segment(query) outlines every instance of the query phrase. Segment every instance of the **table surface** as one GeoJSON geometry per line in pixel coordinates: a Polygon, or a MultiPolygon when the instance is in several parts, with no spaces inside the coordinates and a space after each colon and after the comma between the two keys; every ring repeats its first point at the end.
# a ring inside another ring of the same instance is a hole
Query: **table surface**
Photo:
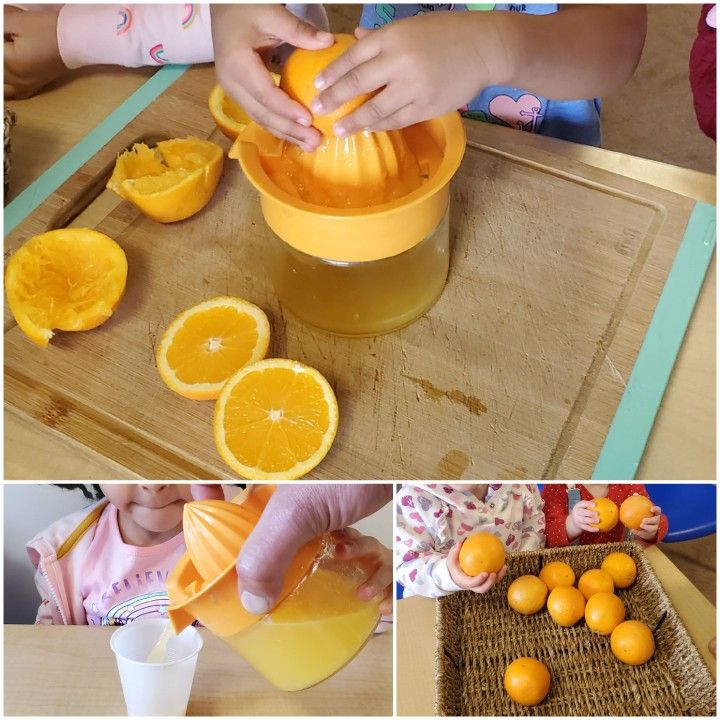
{"type": "MultiPolygon", "coordinates": [[[[436,601],[420,597],[411,597],[398,602],[396,608],[397,644],[397,713],[402,716],[414,716],[433,715],[435,703],[435,615],[436,601]]],[[[716,609],[661,551],[657,546],[646,548],[646,555],[665,591],[714,677],[716,673],[716,661],[708,649],[708,643],[716,634],[716,609]]]]}
{"type": "MultiPolygon", "coordinates": [[[[187,715],[316,716],[339,716],[349,714],[392,715],[392,633],[373,636],[358,656],[337,674],[323,683],[303,691],[288,693],[277,690],[251,668],[222,641],[201,628],[204,645],[200,653],[188,708],[187,715]]],[[[6,625],[4,629],[4,715],[125,715],[126,711],[114,656],[110,648],[110,637],[115,627],[6,625]]]]}
{"type": "MultiPolygon", "coordinates": [[[[637,476],[641,479],[673,478],[678,479],[707,479],[716,477],[716,271],[714,261],[710,267],[637,476]]],[[[14,197],[43,172],[148,78],[150,68],[127,72],[117,69],[86,71],[74,76],[72,80],[30,99],[7,103],[18,114],[18,125],[13,134],[10,198],[14,197]]],[[[136,475],[99,454],[14,410],[5,408],[5,477],[9,479],[70,478],[81,480],[108,477],[134,479],[136,475]]],[[[714,176],[598,148],[588,147],[528,133],[517,133],[517,147],[536,147],[710,203],[715,203],[716,181],[714,176]]]]}

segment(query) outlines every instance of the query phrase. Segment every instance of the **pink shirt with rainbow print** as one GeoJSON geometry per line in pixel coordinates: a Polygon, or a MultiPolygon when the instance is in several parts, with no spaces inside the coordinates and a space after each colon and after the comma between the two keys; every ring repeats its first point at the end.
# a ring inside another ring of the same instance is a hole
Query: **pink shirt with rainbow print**
{"type": "Polygon", "coordinates": [[[166,582],[169,573],[185,551],[182,532],[162,544],[146,547],[139,547],[126,544],[122,539],[118,524],[116,507],[109,503],[99,518],[92,541],[77,573],[88,625],[109,625],[124,624],[141,618],[166,616],[168,601],[166,582]]]}

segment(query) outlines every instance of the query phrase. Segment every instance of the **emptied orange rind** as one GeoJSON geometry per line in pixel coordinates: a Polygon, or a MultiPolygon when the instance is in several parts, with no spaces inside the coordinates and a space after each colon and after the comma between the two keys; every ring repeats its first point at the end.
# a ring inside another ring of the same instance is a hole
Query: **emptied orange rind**
{"type": "Polygon", "coordinates": [[[192,137],[183,139],[173,139],[160,142],[152,149],[143,143],[138,143],[118,157],[107,187],[133,204],[147,216],[159,222],[166,223],[187,219],[203,208],[211,198],[219,182],[223,165],[223,149],[213,142],[192,137]]]}
{"type": "Polygon", "coordinates": [[[105,234],[86,228],[68,228],[50,231],[30,238],[10,257],[5,274],[5,286],[9,307],[19,327],[30,340],[41,347],[46,347],[54,334],[54,330],[81,331],[95,328],[110,318],[124,292],[128,268],[125,253],[117,243],[105,234]]]}

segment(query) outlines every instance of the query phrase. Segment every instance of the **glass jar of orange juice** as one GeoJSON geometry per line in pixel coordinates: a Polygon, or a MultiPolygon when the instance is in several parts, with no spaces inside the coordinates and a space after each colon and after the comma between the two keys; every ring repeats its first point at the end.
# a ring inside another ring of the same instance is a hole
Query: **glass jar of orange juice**
{"type": "Polygon", "coordinates": [[[432,307],[444,289],[449,267],[449,184],[461,162],[465,147],[464,128],[458,112],[449,114],[389,133],[360,132],[348,138],[325,137],[318,150],[306,154],[251,123],[240,133],[229,156],[238,159],[247,178],[260,192],[262,213],[269,228],[267,248],[268,270],[281,304],[310,325],[332,333],[348,336],[368,336],[389,332],[408,325],[432,307]]]}
{"type": "MultiPolygon", "coordinates": [[[[330,534],[311,540],[295,556],[284,577],[283,589],[276,605],[264,617],[249,614],[240,602],[235,562],[243,542],[255,526],[273,490],[273,486],[257,486],[234,502],[206,501],[187,503],[184,510],[183,527],[187,550],[168,578],[169,618],[175,632],[179,632],[196,619],[227,643],[257,671],[279,689],[289,691],[306,688],[325,680],[350,662],[370,637],[380,617],[379,598],[364,602],[357,597],[357,590],[376,569],[368,560],[341,560],[335,556],[335,542],[330,534]]],[[[273,561],[269,550],[268,563],[273,561]]]]}

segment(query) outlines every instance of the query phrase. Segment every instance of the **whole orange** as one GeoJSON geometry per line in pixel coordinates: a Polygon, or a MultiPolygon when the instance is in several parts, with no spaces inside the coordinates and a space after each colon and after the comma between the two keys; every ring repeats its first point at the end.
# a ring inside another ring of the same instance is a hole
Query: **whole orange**
{"type": "Polygon", "coordinates": [[[631,665],[640,665],[645,663],[653,656],[655,649],[655,641],[651,630],[646,624],[632,619],[621,623],[615,627],[611,635],[611,649],[614,655],[622,662],[631,665]]]}
{"type": "Polygon", "coordinates": [[[474,577],[484,572],[488,573],[499,572],[505,564],[505,550],[503,544],[496,536],[486,532],[479,532],[465,539],[461,547],[458,559],[461,570],[468,576],[474,577]]]}
{"type": "Polygon", "coordinates": [[[549,670],[542,662],[530,657],[520,657],[510,663],[506,669],[503,680],[504,688],[513,701],[521,705],[532,706],[539,704],[546,696],[550,688],[551,678],[549,670]]]}
{"type": "Polygon", "coordinates": [[[570,586],[574,585],[575,579],[575,574],[572,568],[567,563],[560,561],[553,561],[544,565],[539,574],[539,578],[544,582],[550,591],[559,586],[570,586]]]}
{"type": "Polygon", "coordinates": [[[586,600],[596,593],[601,592],[614,593],[614,584],[612,576],[606,571],[598,568],[586,571],[580,578],[578,582],[578,588],[586,600]]]}
{"type": "Polygon", "coordinates": [[[618,596],[612,593],[603,592],[599,592],[592,595],[587,601],[585,609],[585,618],[588,628],[594,632],[603,635],[610,635],[614,628],[624,620],[625,614],[625,609],[624,604],[618,596]]]}
{"type": "Polygon", "coordinates": [[[530,615],[536,613],[544,607],[548,592],[548,588],[541,579],[533,575],[524,575],[515,579],[508,588],[507,597],[509,606],[517,612],[524,615],[530,615]]]}
{"type": "Polygon", "coordinates": [[[596,498],[594,501],[594,510],[598,513],[599,519],[598,523],[592,526],[603,532],[607,532],[611,530],[617,525],[619,512],[617,505],[611,500],[607,498],[596,498]]]}
{"type": "Polygon", "coordinates": [[[585,606],[585,599],[580,591],[576,587],[561,586],[557,586],[550,593],[547,600],[547,608],[553,620],[559,625],[563,627],[570,627],[574,625],[584,616],[585,606]]]}
{"type": "MultiPolygon", "coordinates": [[[[311,102],[319,93],[314,84],[315,79],[322,70],[348,50],[357,41],[352,34],[335,34],[335,44],[328,48],[316,50],[309,50],[298,48],[290,55],[284,67],[279,85],[290,97],[309,109],[311,102]]],[[[348,101],[330,113],[321,115],[313,114],[312,124],[326,136],[333,136],[332,125],[353,111],[379,91],[360,95],[348,101]]]]}
{"type": "Polygon", "coordinates": [[[621,552],[614,552],[606,556],[601,565],[601,568],[610,574],[613,580],[615,587],[623,589],[629,587],[635,581],[637,574],[637,567],[635,562],[632,557],[625,553],[621,552]]]}
{"type": "Polygon", "coordinates": [[[642,495],[632,495],[623,501],[620,507],[619,517],[623,525],[629,529],[638,530],[643,520],[652,516],[652,509],[653,505],[650,499],[642,495]]]}

